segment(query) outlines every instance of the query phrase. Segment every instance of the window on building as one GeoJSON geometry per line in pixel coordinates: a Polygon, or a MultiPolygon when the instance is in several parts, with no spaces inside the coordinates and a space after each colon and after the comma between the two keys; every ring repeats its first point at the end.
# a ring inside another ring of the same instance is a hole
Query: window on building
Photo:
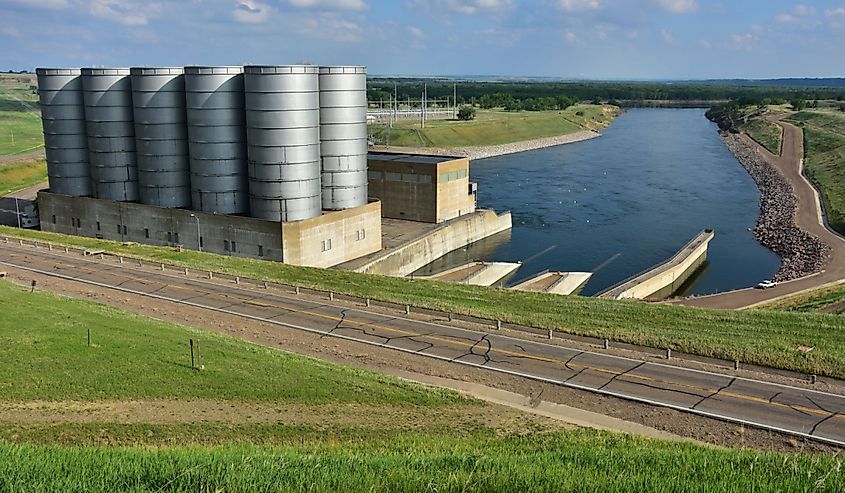
{"type": "Polygon", "coordinates": [[[359,229],[361,230],[356,230],[356,241],[360,241],[365,239],[366,238],[366,234],[365,229],[359,229]]]}
{"type": "Polygon", "coordinates": [[[199,244],[200,248],[204,247],[204,241],[202,236],[200,236],[199,239],[199,244]]]}
{"type": "Polygon", "coordinates": [[[232,240],[231,245],[232,252],[236,252],[236,242],[232,240]]]}
{"type": "Polygon", "coordinates": [[[331,250],[332,246],[332,244],[331,239],[327,239],[322,241],[322,251],[325,252],[331,250]]]}
{"type": "Polygon", "coordinates": [[[175,243],[180,243],[179,234],[177,231],[175,234],[174,232],[175,239],[175,243]]]}
{"type": "Polygon", "coordinates": [[[125,225],[123,225],[123,234],[126,235],[127,233],[127,226],[125,225]]]}
{"type": "Polygon", "coordinates": [[[54,213],[52,216],[52,223],[55,224],[56,222],[56,216],[54,213]]]}
{"type": "Polygon", "coordinates": [[[263,257],[264,256],[263,247],[262,245],[258,245],[258,255],[259,257],[263,257]]]}
{"type": "Polygon", "coordinates": [[[172,243],[172,234],[171,232],[167,232],[167,239],[168,243],[172,243]]]}
{"type": "Polygon", "coordinates": [[[101,226],[100,221],[97,221],[96,223],[96,227],[97,231],[100,231],[101,230],[101,226]]]}
{"type": "Polygon", "coordinates": [[[147,238],[151,237],[149,235],[149,229],[147,228],[144,229],[145,238],[149,239],[147,238]]]}
{"type": "Polygon", "coordinates": [[[228,240],[224,240],[224,251],[228,252],[230,251],[230,247],[229,242],[228,240]]]}
{"type": "Polygon", "coordinates": [[[382,180],[382,172],[378,171],[368,171],[368,179],[371,180],[382,180]]]}

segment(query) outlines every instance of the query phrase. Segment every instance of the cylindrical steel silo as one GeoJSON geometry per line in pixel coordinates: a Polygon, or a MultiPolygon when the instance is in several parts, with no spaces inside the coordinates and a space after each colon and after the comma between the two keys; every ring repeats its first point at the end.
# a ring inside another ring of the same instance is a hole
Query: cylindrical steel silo
{"type": "Polygon", "coordinates": [[[244,66],[245,100],[249,167],[250,213],[255,218],[279,221],[294,221],[321,215],[321,186],[319,104],[319,69],[315,66],[294,65],[290,66],[244,66]]]}
{"type": "Polygon", "coordinates": [[[89,167],[81,73],[80,69],[37,68],[37,77],[50,190],[54,193],[77,196],[89,196],[93,193],[89,167]]]}
{"type": "Polygon", "coordinates": [[[90,169],[95,198],[122,201],[138,201],[138,187],[136,153],[134,130],[132,94],[129,69],[101,68],[82,68],[82,79],[90,169]]]}
{"type": "Polygon", "coordinates": [[[140,203],[169,208],[183,208],[191,206],[191,196],[184,80],[182,68],[154,68],[140,67],[131,69],[131,79],[138,176],[139,197],[140,203]]]}
{"type": "Polygon", "coordinates": [[[366,123],[367,107],[366,84],[366,68],[357,66],[320,67],[319,83],[320,87],[320,127],[322,170],[322,204],[324,209],[339,210],[361,206],[367,204],[367,130],[366,123]]]}
{"type": "Polygon", "coordinates": [[[185,82],[190,159],[190,176],[193,209],[201,211],[228,214],[238,214],[247,213],[249,209],[246,138],[244,106],[243,71],[241,67],[194,67],[185,67],[185,82]]]}

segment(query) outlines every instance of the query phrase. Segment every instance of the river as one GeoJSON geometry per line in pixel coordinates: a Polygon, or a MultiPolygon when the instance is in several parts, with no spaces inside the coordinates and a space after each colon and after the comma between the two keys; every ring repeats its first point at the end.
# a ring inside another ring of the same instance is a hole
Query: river
{"type": "Polygon", "coordinates": [[[756,241],[751,232],[759,212],[759,191],[750,177],[720,141],[714,124],[705,118],[703,109],[630,109],[620,116],[598,139],[471,162],[470,178],[478,183],[478,207],[512,211],[513,231],[498,235],[452,253],[420,271],[433,272],[471,260],[524,261],[523,266],[507,282],[508,286],[545,270],[595,272],[581,294],[591,295],[669,258],[702,229],[712,228],[716,237],[710,244],[708,262],[699,274],[684,287],[682,294],[707,294],[750,286],[773,275],[779,268],[779,258],[756,241]]]}

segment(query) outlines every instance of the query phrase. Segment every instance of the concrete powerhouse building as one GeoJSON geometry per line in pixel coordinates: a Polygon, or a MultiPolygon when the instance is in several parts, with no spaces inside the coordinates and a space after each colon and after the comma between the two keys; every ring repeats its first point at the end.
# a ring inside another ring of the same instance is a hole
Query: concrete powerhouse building
{"type": "Polygon", "coordinates": [[[440,224],[476,211],[475,189],[468,179],[468,159],[368,152],[366,117],[366,68],[350,66],[276,65],[235,67],[37,69],[50,188],[37,194],[42,230],[163,246],[178,246],[229,255],[266,259],[299,265],[330,267],[382,250],[382,217],[440,224]]]}

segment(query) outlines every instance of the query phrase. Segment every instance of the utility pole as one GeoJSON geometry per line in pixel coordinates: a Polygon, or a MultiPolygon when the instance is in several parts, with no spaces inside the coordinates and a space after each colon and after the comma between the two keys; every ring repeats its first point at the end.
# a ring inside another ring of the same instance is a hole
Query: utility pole
{"type": "Polygon", "coordinates": [[[456,84],[457,83],[453,84],[453,119],[457,119],[458,112],[457,101],[457,97],[456,84]]]}

